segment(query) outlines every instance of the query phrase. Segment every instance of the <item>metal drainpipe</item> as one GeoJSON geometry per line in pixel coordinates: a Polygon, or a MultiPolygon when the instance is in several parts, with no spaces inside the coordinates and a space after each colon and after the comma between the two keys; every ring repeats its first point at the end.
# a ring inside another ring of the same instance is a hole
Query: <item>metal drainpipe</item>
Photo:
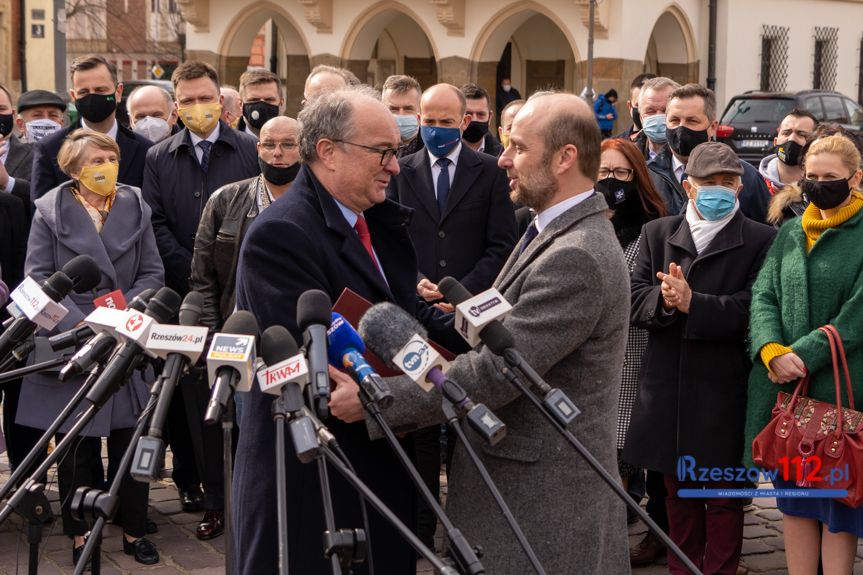
{"type": "Polygon", "coordinates": [[[19,0],[19,73],[21,85],[21,93],[28,91],[27,83],[26,32],[26,0],[19,0]]]}
{"type": "Polygon", "coordinates": [[[716,87],[716,38],[717,16],[717,0],[708,0],[709,10],[709,31],[708,48],[707,85],[708,88],[715,91],[716,87]]]}

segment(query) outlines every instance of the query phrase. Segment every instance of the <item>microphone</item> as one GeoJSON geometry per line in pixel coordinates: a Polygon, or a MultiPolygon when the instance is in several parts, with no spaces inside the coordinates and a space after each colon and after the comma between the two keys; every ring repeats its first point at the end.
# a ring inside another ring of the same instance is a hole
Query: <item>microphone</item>
{"type": "Polygon", "coordinates": [[[221,332],[214,335],[207,357],[207,368],[212,393],[206,411],[204,420],[205,424],[213,424],[219,421],[235,391],[249,392],[252,382],[252,374],[255,356],[255,336],[258,331],[257,321],[250,312],[241,310],[233,313],[226,321],[221,332]]]}
{"type": "Polygon", "coordinates": [[[264,367],[257,372],[256,377],[260,388],[262,392],[273,395],[282,395],[289,389],[297,391],[298,403],[302,407],[302,392],[309,380],[308,366],[304,355],[299,352],[295,339],[285,327],[280,325],[273,325],[266,329],[261,336],[260,346],[264,367]]]}
{"type": "Polygon", "coordinates": [[[297,304],[297,323],[303,334],[310,375],[311,397],[316,400],[314,406],[318,416],[322,420],[327,418],[329,414],[330,383],[328,373],[327,342],[327,331],[331,322],[332,305],[329,296],[321,290],[308,290],[299,296],[297,304]]]}
{"type": "MultiPolygon", "coordinates": [[[[478,331],[478,335],[482,341],[491,352],[503,358],[510,367],[518,369],[543,396],[543,404],[562,426],[566,427],[581,412],[562,390],[555,388],[551,388],[533,368],[526,362],[516,346],[514,336],[499,320],[495,319],[490,321],[478,331]]],[[[454,278],[447,276],[439,282],[438,287],[450,303],[458,308],[464,303],[472,299],[471,294],[454,278]]]]}
{"type": "MultiPolygon", "coordinates": [[[[90,369],[93,365],[102,360],[104,356],[98,356],[96,352],[101,346],[108,345],[113,348],[117,341],[116,336],[116,328],[129,317],[129,312],[145,312],[148,303],[156,293],[155,289],[149,288],[144,290],[132,299],[125,311],[120,311],[107,308],[98,308],[85,319],[86,326],[82,326],[76,329],[85,328],[96,334],[79,350],[75,353],[61,370],[58,379],[63,382],[90,369]]],[[[66,332],[55,337],[62,338],[71,332],[66,332]]]]}
{"type": "Polygon", "coordinates": [[[208,331],[206,327],[196,327],[204,299],[203,295],[196,291],[190,291],[184,299],[179,314],[180,326],[162,325],[155,325],[151,328],[146,345],[148,351],[166,360],[160,377],[151,391],[151,395],[158,395],[147,436],[139,437],[130,472],[135,479],[146,482],[155,482],[160,480],[160,473],[165,455],[165,445],[162,438],[165,421],[167,417],[173,395],[180,378],[188,365],[193,365],[203,351],[208,331]]]}
{"type": "Polygon", "coordinates": [[[12,293],[11,298],[16,309],[20,312],[0,337],[0,358],[5,358],[15,346],[32,335],[38,327],[52,330],[69,311],[58,303],[73,289],[77,292],[85,292],[95,288],[101,278],[101,273],[95,261],[90,256],[80,255],[67,262],[62,269],[56,272],[39,286],[31,277],[27,277],[12,293]]]}
{"type": "Polygon", "coordinates": [[[402,371],[427,391],[433,386],[440,390],[446,400],[456,408],[461,416],[465,416],[472,428],[490,444],[494,445],[506,435],[506,427],[488,407],[481,403],[474,403],[460,385],[445,376],[442,370],[448,368],[447,364],[425,340],[426,330],[403,310],[392,303],[384,302],[372,306],[361,319],[359,327],[360,333],[372,351],[389,364],[402,371]]]}
{"type": "Polygon", "coordinates": [[[145,345],[152,323],[166,323],[174,317],[180,305],[180,297],[172,288],[162,287],[150,300],[144,313],[130,312],[127,319],[116,331],[124,337],[124,341],[117,344],[114,352],[103,370],[85,397],[94,405],[100,407],[110,396],[116,388],[123,385],[145,352],[145,345]]]}
{"type": "Polygon", "coordinates": [[[327,331],[328,353],[329,363],[334,366],[345,369],[364,391],[372,402],[378,403],[380,407],[385,409],[391,406],[393,402],[393,398],[388,387],[381,376],[375,372],[363,356],[366,347],[361,337],[345,318],[337,312],[332,312],[332,325],[327,331]]]}
{"type": "MultiPolygon", "coordinates": [[[[80,325],[70,330],[50,337],[48,341],[53,351],[57,351],[70,347],[77,346],[94,335],[106,331],[114,331],[119,322],[122,311],[112,307],[98,306],[83,320],[85,325],[80,325]]],[[[146,304],[156,292],[156,289],[148,288],[139,293],[125,309],[133,308],[143,312],[146,308],[146,304]]]]}

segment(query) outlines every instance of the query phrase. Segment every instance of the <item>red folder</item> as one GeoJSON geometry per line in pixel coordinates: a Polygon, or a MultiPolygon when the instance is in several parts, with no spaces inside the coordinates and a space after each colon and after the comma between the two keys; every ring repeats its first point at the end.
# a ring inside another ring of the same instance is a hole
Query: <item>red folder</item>
{"type": "MultiPolygon", "coordinates": [[[[352,290],[345,288],[333,306],[333,310],[343,316],[352,326],[357,327],[361,318],[373,304],[352,290]]],[[[363,355],[374,369],[383,377],[389,377],[402,375],[402,373],[389,367],[368,348],[363,355]]],[[[456,355],[433,341],[429,340],[430,345],[439,352],[447,361],[452,361],[456,355]]]]}

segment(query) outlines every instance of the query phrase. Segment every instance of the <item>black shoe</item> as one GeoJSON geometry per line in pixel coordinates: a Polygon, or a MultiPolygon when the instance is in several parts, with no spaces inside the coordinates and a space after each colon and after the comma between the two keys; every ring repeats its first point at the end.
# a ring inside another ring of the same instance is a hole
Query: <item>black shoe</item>
{"type": "Polygon", "coordinates": [[[221,511],[207,511],[196,530],[196,535],[199,540],[209,540],[221,535],[224,530],[224,513],[221,511]]]}
{"type": "Polygon", "coordinates": [[[143,537],[139,538],[132,542],[128,542],[124,535],[123,540],[123,550],[126,555],[134,555],[136,562],[149,565],[159,562],[159,554],[152,542],[143,537]]]}
{"type": "Polygon", "coordinates": [[[187,490],[180,490],[179,493],[183,511],[189,513],[199,512],[203,510],[203,494],[199,486],[195,486],[187,490]]]}
{"type": "MultiPolygon", "coordinates": [[[[84,549],[86,545],[86,536],[85,539],[85,544],[78,547],[73,546],[73,550],[72,554],[73,558],[73,565],[77,566],[81,558],[84,549]]],[[[88,572],[91,568],[91,558],[88,559],[85,569],[88,572]]]]}
{"type": "Polygon", "coordinates": [[[148,517],[146,521],[146,533],[149,534],[153,534],[158,533],[158,525],[148,517]]]}

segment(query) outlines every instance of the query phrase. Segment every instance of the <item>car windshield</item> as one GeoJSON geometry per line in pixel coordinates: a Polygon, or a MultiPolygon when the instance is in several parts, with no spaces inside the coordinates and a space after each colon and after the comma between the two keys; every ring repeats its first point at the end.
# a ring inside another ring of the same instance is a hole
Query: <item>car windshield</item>
{"type": "Polygon", "coordinates": [[[751,124],[764,123],[779,124],[787,114],[794,106],[794,101],[789,99],[781,99],[773,98],[769,99],[743,98],[732,102],[721,120],[721,124],[751,124]]]}

